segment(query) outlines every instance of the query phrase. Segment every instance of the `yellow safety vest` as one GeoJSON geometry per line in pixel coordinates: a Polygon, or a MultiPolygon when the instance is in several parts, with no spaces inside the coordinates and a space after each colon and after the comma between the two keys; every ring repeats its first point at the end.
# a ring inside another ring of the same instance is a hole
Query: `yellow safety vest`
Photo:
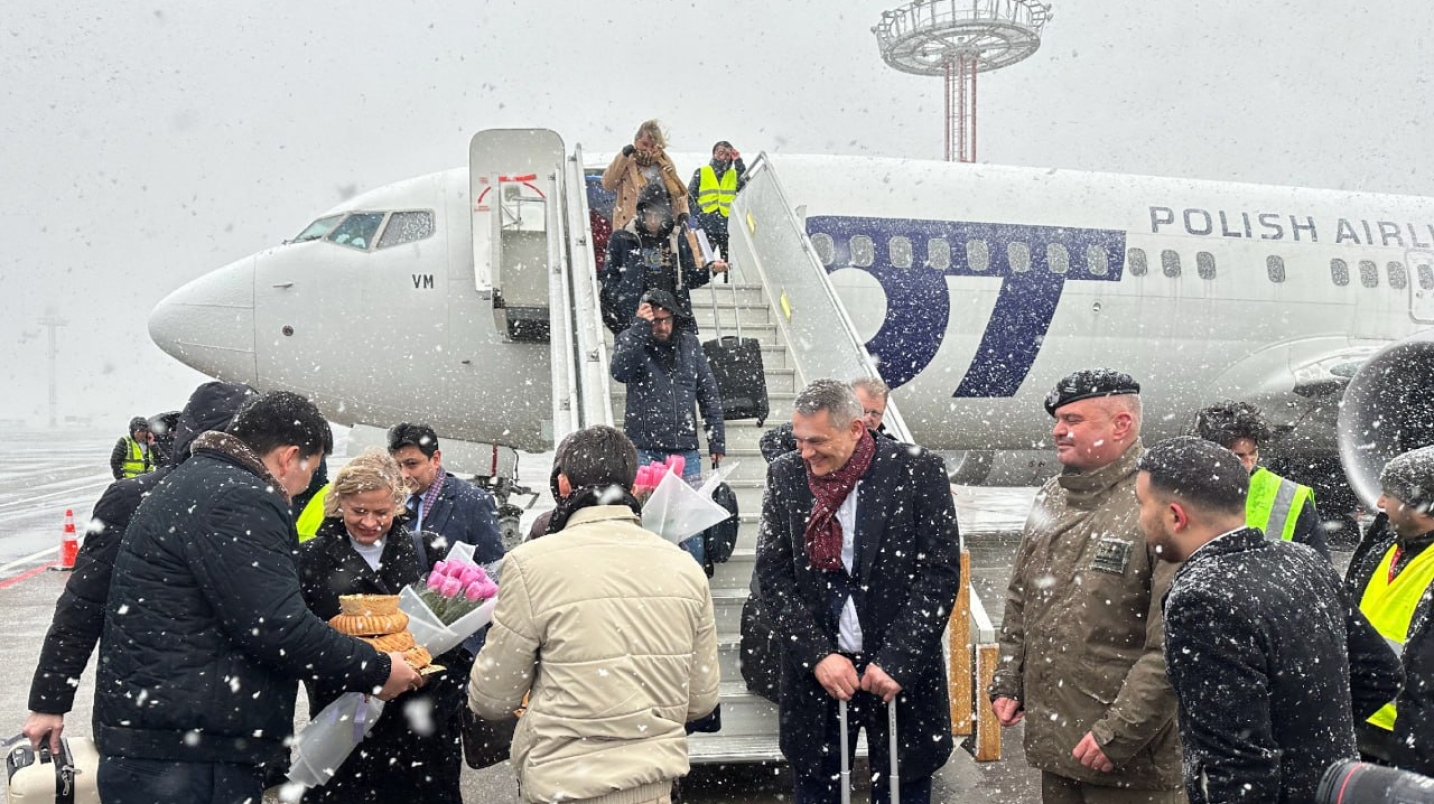
{"type": "Polygon", "coordinates": [[[737,191],[737,173],[735,167],[729,168],[719,180],[713,167],[709,164],[701,167],[698,194],[699,209],[704,213],[709,214],[715,211],[725,218],[729,217],[731,204],[737,191]]]}
{"type": "Polygon", "coordinates": [[[123,478],[131,478],[149,472],[152,468],[148,454],[132,436],[126,436],[128,452],[126,459],[121,465],[121,473],[123,478]]]}
{"type": "Polygon", "coordinates": [[[1286,479],[1262,467],[1258,467],[1251,477],[1247,500],[1247,525],[1261,529],[1271,540],[1281,538],[1286,541],[1292,541],[1299,514],[1307,503],[1313,501],[1313,491],[1308,487],[1286,479]]]}
{"type": "MultiPolygon", "coordinates": [[[[1360,608],[1370,622],[1398,654],[1401,654],[1417,604],[1434,579],[1434,548],[1427,548],[1416,557],[1389,583],[1389,573],[1396,546],[1390,546],[1366,587],[1360,602],[1360,608]]],[[[1396,719],[1396,710],[1392,701],[1370,717],[1368,723],[1392,732],[1396,719]]]]}
{"type": "Polygon", "coordinates": [[[314,537],[325,516],[324,511],[326,498],[333,484],[324,484],[310,499],[300,514],[296,522],[296,527],[300,543],[306,542],[314,537]]]}

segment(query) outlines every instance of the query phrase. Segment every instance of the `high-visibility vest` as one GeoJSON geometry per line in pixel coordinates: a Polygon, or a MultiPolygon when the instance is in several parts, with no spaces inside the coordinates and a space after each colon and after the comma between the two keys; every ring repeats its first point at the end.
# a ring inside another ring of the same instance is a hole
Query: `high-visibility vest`
{"type": "Polygon", "coordinates": [[[121,473],[123,478],[131,478],[151,471],[152,467],[148,452],[131,436],[125,436],[128,453],[125,460],[121,465],[121,473]]]}
{"type": "Polygon", "coordinates": [[[1292,542],[1298,517],[1305,505],[1313,501],[1313,491],[1308,487],[1286,479],[1262,467],[1258,467],[1251,477],[1247,500],[1247,525],[1261,529],[1270,540],[1281,539],[1292,542]]]}
{"type": "Polygon", "coordinates": [[[697,202],[702,213],[719,212],[723,218],[729,217],[731,204],[737,191],[737,173],[735,167],[728,169],[718,178],[713,167],[709,163],[701,168],[697,202]]]}
{"type": "Polygon", "coordinates": [[[326,498],[332,486],[331,482],[322,486],[309,500],[300,514],[296,522],[296,527],[300,543],[306,542],[314,537],[324,518],[324,506],[326,498]]]}
{"type": "MultiPolygon", "coordinates": [[[[1406,565],[1393,581],[1389,582],[1389,574],[1397,544],[1388,549],[1365,589],[1359,607],[1370,622],[1397,654],[1401,655],[1417,604],[1434,579],[1434,548],[1427,548],[1406,565]]],[[[1396,710],[1392,701],[1370,717],[1368,723],[1392,732],[1396,719],[1396,710]]]]}

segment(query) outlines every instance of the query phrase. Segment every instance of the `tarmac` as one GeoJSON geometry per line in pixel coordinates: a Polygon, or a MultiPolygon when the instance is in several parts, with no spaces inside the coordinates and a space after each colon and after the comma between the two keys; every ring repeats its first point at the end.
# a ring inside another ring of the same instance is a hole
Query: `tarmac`
{"type": "MultiPolygon", "coordinates": [[[[20,431],[0,433],[9,447],[0,454],[0,613],[0,669],[0,739],[17,735],[26,715],[29,685],[56,602],[69,575],[47,568],[56,560],[64,509],[73,509],[81,534],[93,503],[110,481],[107,460],[115,438],[94,433],[20,431]]],[[[1033,489],[964,489],[957,495],[958,515],[966,544],[972,553],[972,585],[994,623],[999,624],[1003,592],[1033,489]]],[[[933,780],[933,802],[1039,802],[1039,774],[1024,764],[1019,726],[1004,733],[1002,761],[979,763],[959,747],[933,780]]],[[[684,801],[694,804],[726,802],[787,803],[793,793],[790,769],[783,765],[697,766],[683,784],[684,801]]],[[[464,802],[503,803],[520,801],[510,763],[478,771],[464,768],[462,787],[464,802]]],[[[94,686],[94,659],[81,679],[67,734],[90,737],[94,686]]],[[[546,486],[548,460],[540,456],[525,459],[520,481],[539,489],[546,486]]],[[[865,769],[858,766],[856,802],[866,801],[865,769]]],[[[308,719],[303,693],[299,693],[299,726],[308,719]]],[[[330,459],[331,472],[342,462],[330,459]]],[[[344,453],[342,437],[336,454],[344,453]]],[[[541,503],[529,516],[543,510],[541,503]]]]}

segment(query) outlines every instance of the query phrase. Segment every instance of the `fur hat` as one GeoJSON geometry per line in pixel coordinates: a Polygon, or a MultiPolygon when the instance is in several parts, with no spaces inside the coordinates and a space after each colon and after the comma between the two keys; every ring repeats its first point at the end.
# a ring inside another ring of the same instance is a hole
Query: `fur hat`
{"type": "Polygon", "coordinates": [[[1388,462],[1380,474],[1380,486],[1383,493],[1398,500],[1406,505],[1427,514],[1434,503],[1434,445],[1403,452],[1388,462]]]}

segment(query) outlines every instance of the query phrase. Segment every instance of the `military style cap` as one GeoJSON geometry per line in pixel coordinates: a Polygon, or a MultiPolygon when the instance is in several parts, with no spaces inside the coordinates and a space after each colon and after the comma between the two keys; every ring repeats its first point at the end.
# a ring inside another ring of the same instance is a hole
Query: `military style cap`
{"type": "Polygon", "coordinates": [[[1087,369],[1072,373],[1061,380],[1045,398],[1044,406],[1048,413],[1054,416],[1057,409],[1072,402],[1091,398],[1124,395],[1139,394],[1140,386],[1129,374],[1111,369],[1087,369]]]}

